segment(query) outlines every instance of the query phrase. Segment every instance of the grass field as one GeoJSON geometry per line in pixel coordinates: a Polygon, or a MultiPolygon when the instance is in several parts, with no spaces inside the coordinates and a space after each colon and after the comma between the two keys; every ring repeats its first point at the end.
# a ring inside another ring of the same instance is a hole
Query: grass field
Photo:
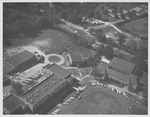
{"type": "Polygon", "coordinates": [[[124,24],[126,25],[121,26],[121,29],[123,29],[128,32],[134,35],[142,35],[146,37],[148,37],[148,17],[147,17],[134,21],[124,24]]]}
{"type": "Polygon", "coordinates": [[[61,111],[60,115],[61,114],[145,114],[147,113],[146,108],[136,103],[131,101],[122,95],[116,94],[116,93],[109,90],[105,88],[99,87],[101,86],[95,86],[97,87],[88,88],[87,90],[80,94],[80,95],[82,98],[83,99],[78,99],[71,103],[65,110],[61,111]],[[140,112],[139,110],[140,108],[140,112]]]}
{"type": "Polygon", "coordinates": [[[47,49],[48,53],[58,53],[64,49],[65,48],[67,48],[75,44],[73,43],[71,38],[67,35],[59,31],[53,30],[48,29],[50,30],[48,30],[44,30],[40,33],[39,33],[38,37],[34,38],[22,39],[13,39],[12,42],[12,46],[6,47],[4,47],[4,49],[8,54],[9,55],[11,56],[11,52],[12,53],[17,51],[18,53],[18,48],[21,49],[28,49],[30,46],[30,49],[36,50],[38,49],[42,51],[47,49]]]}
{"type": "Polygon", "coordinates": [[[106,93],[102,92],[99,90],[94,90],[94,91],[89,93],[84,99],[84,100],[81,101],[80,105],[78,105],[78,106],[74,108],[73,113],[76,114],[119,114],[121,110],[121,103],[114,97],[106,93]]]}
{"type": "Polygon", "coordinates": [[[68,24],[70,25],[60,24],[57,26],[64,30],[68,32],[74,33],[82,39],[87,41],[88,43],[93,44],[95,40],[95,37],[91,36],[90,34],[85,32],[82,28],[77,28],[77,25],[75,25],[71,23],[68,24]]]}
{"type": "Polygon", "coordinates": [[[56,56],[52,56],[47,59],[51,62],[52,62],[56,63],[60,61],[60,58],[56,56]]]}
{"type": "Polygon", "coordinates": [[[143,115],[147,114],[147,111],[141,108],[137,107],[133,105],[131,107],[130,105],[129,111],[130,113],[134,115],[134,114],[143,115]]]}

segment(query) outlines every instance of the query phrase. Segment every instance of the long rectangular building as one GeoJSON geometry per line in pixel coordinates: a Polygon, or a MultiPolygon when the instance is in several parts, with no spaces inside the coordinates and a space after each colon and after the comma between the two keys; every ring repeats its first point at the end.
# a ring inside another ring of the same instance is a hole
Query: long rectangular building
{"type": "Polygon", "coordinates": [[[49,100],[53,97],[53,93],[54,94],[67,85],[67,80],[64,79],[57,75],[53,73],[51,76],[45,79],[41,82],[37,84],[21,95],[21,96],[24,100],[29,106],[33,113],[39,108],[40,108],[41,105],[49,100]]]}
{"type": "Polygon", "coordinates": [[[121,73],[129,75],[129,74],[133,74],[137,66],[134,64],[128,61],[120,59],[121,58],[116,57],[115,56],[109,66],[110,68],[115,70],[116,71],[121,72],[121,73]]]}
{"type": "Polygon", "coordinates": [[[111,69],[102,63],[101,62],[97,68],[98,72],[100,73],[104,73],[106,71],[110,77],[114,78],[115,80],[115,78],[119,80],[125,84],[128,84],[129,82],[129,77],[126,75],[112,69],[111,69]]]}
{"type": "Polygon", "coordinates": [[[28,68],[32,65],[36,64],[37,62],[37,60],[35,54],[32,53],[26,50],[23,51],[13,56],[8,59],[5,60],[3,64],[4,73],[6,74],[10,74],[20,71],[18,70],[23,70],[28,68]]]}
{"type": "Polygon", "coordinates": [[[137,80],[137,76],[133,74],[133,71],[137,70],[136,69],[136,65],[124,60],[115,57],[111,62],[111,63],[108,64],[104,63],[100,63],[97,68],[97,72],[102,73],[100,74],[104,74],[108,73],[106,74],[110,77],[109,78],[119,81],[119,82],[125,84],[123,85],[129,86],[129,84],[133,91],[134,90],[135,90],[138,85],[137,80]]]}

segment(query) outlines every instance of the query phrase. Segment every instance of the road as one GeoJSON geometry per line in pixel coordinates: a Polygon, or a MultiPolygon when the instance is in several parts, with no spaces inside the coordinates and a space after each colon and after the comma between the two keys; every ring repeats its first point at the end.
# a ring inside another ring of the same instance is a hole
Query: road
{"type": "Polygon", "coordinates": [[[101,20],[97,20],[96,18],[96,22],[97,21],[100,23],[104,23],[104,25],[90,26],[87,28],[90,29],[92,28],[96,30],[105,28],[109,26],[110,26],[117,30],[118,32],[123,33],[122,31],[115,26],[115,24],[125,21],[121,19],[122,20],[118,20],[114,22],[105,22],[101,20]]]}
{"type": "MultiPolygon", "coordinates": [[[[127,36],[127,37],[131,37],[133,36],[129,34],[122,31],[114,25],[121,22],[125,22],[124,21],[123,19],[112,22],[105,22],[101,20],[95,19],[94,20],[100,23],[103,23],[104,25],[91,26],[87,27],[88,30],[92,28],[96,30],[106,28],[110,26],[112,27],[120,33],[121,33],[127,36]]],[[[70,26],[76,28],[73,30],[74,29],[70,30],[70,31],[74,33],[79,33],[79,31],[80,31],[91,37],[95,37],[93,36],[82,27],[78,25],[76,25],[63,19],[60,20],[65,23],[66,23],[67,26],[70,26]]]]}

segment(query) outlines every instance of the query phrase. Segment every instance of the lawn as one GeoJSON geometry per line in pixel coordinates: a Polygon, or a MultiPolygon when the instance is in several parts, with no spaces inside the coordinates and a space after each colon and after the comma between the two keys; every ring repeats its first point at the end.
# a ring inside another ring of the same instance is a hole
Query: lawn
{"type": "Polygon", "coordinates": [[[117,98],[107,93],[103,92],[102,91],[98,89],[93,89],[95,90],[90,90],[87,94],[83,99],[81,99],[80,103],[72,108],[71,111],[72,114],[120,114],[121,112],[121,105],[120,101],[117,100],[117,98]]]}
{"type": "Polygon", "coordinates": [[[146,17],[144,18],[130,22],[125,24],[126,25],[121,26],[121,30],[122,29],[134,35],[143,35],[144,37],[148,37],[148,17],[146,17]]]}
{"type": "Polygon", "coordinates": [[[51,62],[52,62],[56,63],[60,61],[60,58],[56,56],[52,56],[47,59],[51,62]]]}
{"type": "Polygon", "coordinates": [[[89,93],[80,104],[78,107],[74,108],[73,113],[76,114],[119,114],[121,110],[121,105],[119,101],[114,97],[110,95],[100,91],[101,90],[94,90],[94,91],[89,93]]]}
{"type": "Polygon", "coordinates": [[[147,111],[141,108],[137,107],[133,105],[131,105],[130,109],[129,107],[129,112],[134,115],[138,115],[136,114],[141,115],[146,115],[147,113],[147,111]]]}
{"type": "Polygon", "coordinates": [[[94,44],[95,39],[96,38],[90,35],[90,34],[85,32],[83,29],[74,27],[77,25],[73,26],[75,25],[71,23],[68,23],[72,25],[70,25],[60,24],[57,26],[64,30],[68,32],[74,33],[82,39],[82,40],[86,40],[88,43],[93,44],[94,44]],[[75,32],[76,32],[77,33],[75,33],[75,32]]]}
{"type": "Polygon", "coordinates": [[[19,39],[13,39],[12,44],[12,46],[6,47],[3,48],[6,50],[6,54],[7,53],[11,56],[10,54],[17,51],[18,53],[19,51],[19,49],[36,50],[37,50],[37,49],[41,51],[46,50],[47,50],[47,53],[59,53],[59,52],[64,50],[64,48],[68,48],[73,45],[75,44],[73,43],[71,38],[67,35],[59,31],[55,30],[47,29],[49,30],[44,30],[40,33],[38,35],[36,38],[19,39]]]}
{"type": "Polygon", "coordinates": [[[145,107],[142,106],[131,101],[122,95],[120,95],[107,89],[100,86],[96,86],[96,87],[89,88],[79,95],[83,98],[82,99],[78,99],[74,101],[64,110],[62,110],[60,114],[142,114],[146,112],[146,111],[145,107]],[[137,112],[139,108],[142,111],[137,112]],[[131,106],[131,109],[128,108],[131,106]]]}

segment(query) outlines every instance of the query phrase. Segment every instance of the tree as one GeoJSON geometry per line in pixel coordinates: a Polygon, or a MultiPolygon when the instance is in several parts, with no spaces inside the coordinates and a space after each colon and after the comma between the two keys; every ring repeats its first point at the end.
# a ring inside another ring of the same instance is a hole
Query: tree
{"type": "Polygon", "coordinates": [[[104,46],[103,54],[106,58],[110,60],[111,59],[113,58],[113,48],[110,46],[106,46],[105,48],[104,46]]]}
{"type": "Polygon", "coordinates": [[[106,69],[105,70],[104,74],[105,78],[104,79],[106,82],[109,81],[109,75],[106,69]]]}
{"type": "Polygon", "coordinates": [[[107,43],[107,39],[105,35],[99,34],[97,35],[98,41],[99,41],[106,44],[107,43]]]}
{"type": "Polygon", "coordinates": [[[60,16],[61,18],[66,20],[69,14],[67,10],[63,10],[60,12],[60,16]]]}
{"type": "Polygon", "coordinates": [[[125,43],[126,36],[123,34],[119,33],[119,44],[122,45],[123,45],[124,41],[125,43]]]}
{"type": "Polygon", "coordinates": [[[96,11],[95,16],[96,19],[101,19],[101,15],[99,11],[96,11]]]}

